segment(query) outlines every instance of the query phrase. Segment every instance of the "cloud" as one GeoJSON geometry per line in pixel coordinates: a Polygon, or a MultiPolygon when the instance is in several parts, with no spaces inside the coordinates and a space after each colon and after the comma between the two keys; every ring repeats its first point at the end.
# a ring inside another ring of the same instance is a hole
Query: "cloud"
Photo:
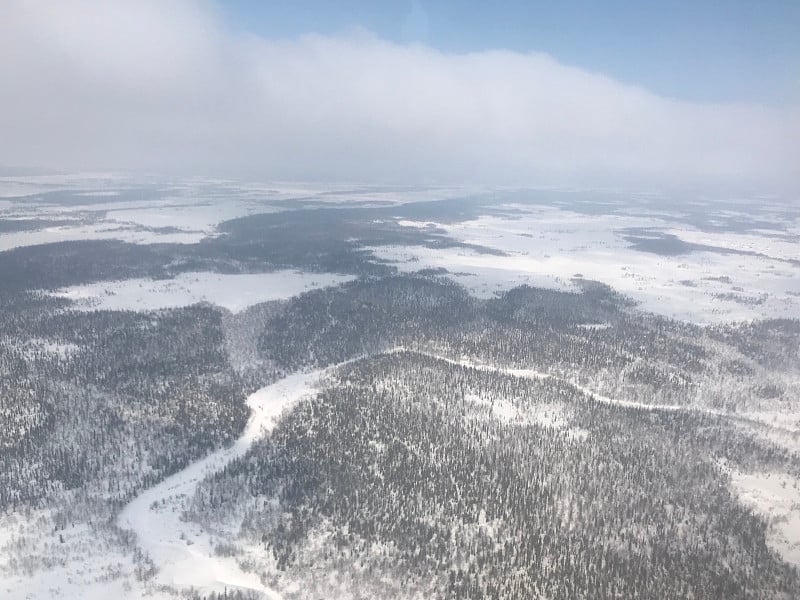
{"type": "Polygon", "coordinates": [[[800,110],[729,104],[701,104],[660,97],[641,88],[565,65],[545,54],[492,51],[450,55],[420,44],[398,45],[358,30],[335,36],[308,35],[291,41],[267,39],[227,30],[212,4],[181,0],[19,2],[12,0],[0,4],[0,162],[74,169],[98,168],[173,171],[270,178],[329,179],[365,181],[528,183],[557,180],[622,184],[734,184],[772,188],[800,184],[800,110]]]}

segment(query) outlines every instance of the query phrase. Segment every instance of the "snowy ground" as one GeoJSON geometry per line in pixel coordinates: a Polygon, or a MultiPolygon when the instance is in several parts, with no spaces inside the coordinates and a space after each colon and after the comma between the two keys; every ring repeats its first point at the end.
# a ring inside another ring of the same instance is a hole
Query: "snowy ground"
{"type": "Polygon", "coordinates": [[[186,500],[193,497],[196,487],[205,476],[219,470],[236,457],[242,456],[256,439],[272,428],[280,415],[297,400],[311,392],[313,384],[319,379],[322,371],[314,371],[290,376],[251,395],[247,401],[252,411],[251,417],[241,437],[230,447],[216,452],[197,462],[140,495],[123,510],[118,519],[120,527],[135,531],[140,548],[149,555],[159,570],[154,583],[178,589],[193,588],[206,593],[213,591],[222,592],[233,589],[260,591],[266,598],[280,598],[278,594],[263,585],[257,576],[243,571],[234,558],[215,555],[212,538],[202,527],[181,520],[186,500]]]}
{"type": "Polygon", "coordinates": [[[113,239],[137,244],[170,243],[192,244],[216,234],[216,227],[221,221],[256,213],[263,213],[278,210],[262,201],[233,198],[210,200],[199,199],[192,196],[175,196],[173,192],[157,200],[141,201],[129,198],[122,202],[111,196],[102,204],[74,204],[66,206],[42,204],[33,199],[21,205],[6,206],[5,210],[0,210],[0,218],[51,219],[75,222],[35,230],[0,234],[0,251],[18,247],[65,241],[113,239]]]}
{"type": "MultiPolygon", "coordinates": [[[[463,222],[446,223],[397,217],[397,223],[410,228],[439,227],[456,240],[502,251],[505,255],[482,254],[465,248],[373,247],[375,256],[390,261],[405,271],[443,267],[476,295],[486,297],[521,284],[573,290],[575,274],[604,282],[638,301],[642,309],[699,323],[800,316],[800,214],[770,200],[708,202],[679,208],[667,199],[661,204],[630,204],[627,197],[600,192],[560,190],[541,204],[502,202],[486,210],[486,215],[463,222]],[[634,239],[655,242],[656,251],[645,251],[634,239]],[[657,246],[663,242],[674,251],[659,252],[657,246]]],[[[203,179],[181,181],[133,180],[111,174],[0,178],[0,219],[39,219],[44,224],[37,230],[0,233],[0,250],[65,240],[116,239],[134,243],[192,243],[217,234],[217,226],[227,219],[307,205],[397,205],[418,201],[464,197],[479,190],[452,188],[379,187],[354,184],[261,183],[203,179]],[[48,196],[44,192],[71,193],[72,197],[48,196]],[[48,226],[46,220],[67,221],[48,226]],[[23,191],[30,197],[12,199],[23,191]]],[[[543,191],[508,191],[493,192],[497,199],[540,196],[543,191]]]]}
{"type": "Polygon", "coordinates": [[[165,243],[188,244],[195,243],[208,235],[198,231],[172,231],[168,233],[150,231],[134,227],[127,227],[123,225],[107,223],[101,224],[81,224],[50,227],[39,230],[0,234],[0,251],[8,250],[19,247],[75,240],[102,240],[113,239],[126,242],[139,244],[156,243],[165,243]]]}
{"type": "Polygon", "coordinates": [[[54,527],[54,514],[57,510],[36,510],[0,515],[0,598],[12,600],[48,600],[56,598],[94,600],[149,598],[153,600],[174,600],[174,596],[154,590],[148,591],[136,577],[130,552],[125,552],[114,534],[108,528],[85,523],[69,524],[56,531],[54,527]]]}
{"type": "Polygon", "coordinates": [[[405,246],[371,248],[374,253],[405,271],[413,271],[425,268],[445,268],[474,294],[487,297],[521,284],[568,290],[577,290],[572,280],[576,275],[601,281],[637,300],[643,309],[694,322],[705,323],[775,317],[797,317],[800,313],[800,264],[791,262],[800,258],[800,238],[792,233],[800,221],[787,225],[790,230],[777,237],[774,232],[750,233],[706,233],[685,225],[679,225],[663,216],[622,216],[611,214],[584,214],[557,208],[508,205],[509,216],[485,216],[461,223],[443,224],[397,220],[402,225],[413,227],[440,227],[457,240],[503,251],[504,256],[481,253],[465,248],[435,249],[405,246]],[[688,243],[715,247],[709,250],[693,250],[675,256],[637,250],[625,237],[633,230],[654,231],[649,235],[671,234],[688,243]]]}
{"type": "Polygon", "coordinates": [[[77,302],[77,308],[85,310],[149,310],[185,306],[200,302],[208,302],[235,312],[241,311],[252,305],[267,301],[285,299],[312,289],[339,284],[354,278],[342,275],[310,273],[288,270],[283,270],[270,273],[242,274],[221,274],[206,272],[184,273],[168,280],[135,279],[102,282],[63,288],[52,293],[56,296],[70,299],[77,302]]]}
{"type": "Polygon", "coordinates": [[[224,221],[253,214],[285,210],[288,206],[282,203],[293,200],[314,205],[397,205],[413,201],[455,197],[467,193],[466,189],[449,187],[384,187],[347,184],[237,182],[211,179],[197,179],[176,181],[126,177],[112,174],[0,177],[0,219],[38,219],[43,221],[42,229],[0,234],[0,251],[21,247],[61,241],[112,239],[140,244],[161,243],[195,243],[206,237],[216,235],[218,225],[224,221]],[[49,219],[75,222],[49,227],[43,222],[49,219]],[[72,195],[68,198],[48,196],[48,193],[72,195]]]}
{"type": "Polygon", "coordinates": [[[566,431],[574,439],[585,440],[589,432],[581,428],[569,426],[570,418],[565,406],[556,403],[536,404],[520,409],[507,399],[496,399],[488,400],[474,394],[466,394],[465,399],[483,409],[492,418],[504,423],[511,423],[521,425],[534,424],[542,427],[566,431]]]}
{"type": "Polygon", "coordinates": [[[769,473],[747,474],[733,471],[731,475],[731,482],[741,501],[765,517],[769,521],[768,542],[782,557],[786,561],[800,567],[800,481],[784,473],[769,473]]]}

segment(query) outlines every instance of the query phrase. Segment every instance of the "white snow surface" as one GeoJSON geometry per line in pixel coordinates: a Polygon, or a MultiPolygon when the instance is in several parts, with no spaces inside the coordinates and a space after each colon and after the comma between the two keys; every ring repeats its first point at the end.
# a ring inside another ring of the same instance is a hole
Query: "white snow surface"
{"type": "Polygon", "coordinates": [[[771,232],[745,234],[730,232],[705,233],[681,224],[660,213],[644,216],[623,216],[608,214],[582,214],[559,208],[506,205],[516,212],[511,216],[483,216],[469,221],[452,224],[398,220],[398,224],[410,227],[438,227],[459,241],[501,251],[504,255],[481,253],[469,248],[429,248],[421,246],[386,246],[370,248],[377,256],[408,272],[426,268],[445,268],[455,280],[480,297],[489,297],[522,284],[568,291],[578,291],[573,279],[577,275],[605,283],[636,300],[642,309],[687,321],[703,324],[764,318],[796,318],[800,313],[800,266],[788,261],[800,259],[800,243],[789,236],[781,238],[768,237],[771,232]],[[695,251],[673,256],[644,252],[633,248],[623,235],[631,228],[652,228],[654,232],[674,235],[684,242],[755,254],[747,255],[718,251],[695,251]]]}
{"type": "Polygon", "coordinates": [[[256,591],[271,599],[279,599],[280,595],[263,584],[257,575],[243,571],[234,558],[215,556],[210,535],[197,524],[181,521],[185,502],[193,496],[198,485],[206,476],[221,469],[232,460],[245,454],[255,440],[272,429],[283,412],[298,400],[312,392],[323,371],[317,370],[292,375],[253,393],[246,401],[252,413],[244,432],[232,446],[213,453],[147,490],[126,506],[118,518],[119,527],[135,531],[141,549],[149,555],[159,569],[155,583],[179,589],[193,588],[204,593],[229,591],[235,589],[256,591]]]}
{"type": "Polygon", "coordinates": [[[52,295],[77,301],[77,308],[84,310],[152,310],[185,306],[201,302],[208,302],[234,312],[240,312],[248,307],[265,301],[285,299],[316,288],[337,285],[355,278],[347,275],[309,273],[292,270],[283,270],[267,273],[241,274],[222,274],[207,272],[193,272],[181,274],[172,279],[161,280],[145,279],[134,279],[100,282],[63,288],[55,291],[52,295]]]}
{"type": "Polygon", "coordinates": [[[125,242],[142,244],[159,243],[191,244],[199,241],[207,235],[203,232],[191,231],[178,231],[167,233],[154,232],[115,224],[101,224],[49,227],[38,230],[0,234],[0,251],[10,250],[15,248],[60,242],[80,240],[102,240],[113,239],[125,242]]]}
{"type": "Polygon", "coordinates": [[[54,598],[89,600],[127,599],[174,600],[173,595],[157,590],[146,590],[141,582],[136,579],[130,555],[120,548],[115,537],[84,523],[68,525],[63,529],[55,530],[52,517],[53,509],[36,509],[23,512],[0,514],[0,598],[12,600],[50,600],[54,598]]]}
{"type": "Polygon", "coordinates": [[[767,543],[780,554],[784,560],[800,567],[800,489],[798,480],[784,473],[744,473],[733,471],[731,475],[731,482],[741,501],[765,517],[769,524],[767,543]]]}
{"type": "Polygon", "coordinates": [[[0,251],[33,245],[76,240],[116,240],[139,244],[165,243],[194,244],[207,237],[218,235],[217,226],[224,221],[249,215],[281,211],[288,207],[275,202],[297,199],[333,206],[342,206],[355,202],[376,205],[397,205],[418,200],[455,197],[476,189],[450,187],[386,188],[356,184],[333,184],[278,182],[266,183],[234,181],[203,178],[175,181],[163,181],[133,178],[110,174],[64,175],[20,177],[0,177],[0,218],[75,220],[75,225],[68,224],[28,231],[0,233],[0,251]],[[41,194],[47,192],[74,192],[76,196],[86,198],[86,203],[61,204],[41,194]],[[149,197],[145,189],[137,196],[136,190],[143,184],[155,184],[161,189],[157,198],[149,197]],[[24,196],[24,201],[13,202],[2,199],[24,196]]]}

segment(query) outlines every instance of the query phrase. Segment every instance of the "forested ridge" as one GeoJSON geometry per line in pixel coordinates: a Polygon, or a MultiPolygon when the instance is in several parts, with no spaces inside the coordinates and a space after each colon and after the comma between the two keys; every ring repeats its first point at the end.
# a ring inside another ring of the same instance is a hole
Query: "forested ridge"
{"type": "Polygon", "coordinates": [[[399,584],[441,598],[759,598],[792,597],[800,588],[798,573],[779,559],[765,544],[765,523],[736,501],[716,460],[758,470],[787,464],[800,476],[800,460],[780,448],[736,431],[729,423],[693,413],[626,408],[598,403],[567,383],[499,375],[410,352],[385,354],[341,368],[316,398],[297,406],[267,440],[203,484],[192,505],[193,518],[214,522],[227,510],[245,511],[241,534],[271,553],[278,566],[310,585],[306,571],[345,568],[355,580],[346,590],[359,598],[381,593],[381,573],[398,573],[399,584]]]}

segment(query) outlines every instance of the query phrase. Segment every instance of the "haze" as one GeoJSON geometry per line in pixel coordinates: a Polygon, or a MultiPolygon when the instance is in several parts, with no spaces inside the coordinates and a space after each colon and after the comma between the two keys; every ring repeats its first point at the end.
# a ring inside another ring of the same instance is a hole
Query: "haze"
{"type": "Polygon", "coordinates": [[[332,34],[273,39],[231,28],[215,4],[185,0],[167,3],[151,1],[105,3],[87,0],[59,2],[5,2],[0,10],[0,78],[6,82],[0,95],[0,164],[41,166],[67,170],[133,170],[288,179],[476,183],[520,185],[558,182],[648,186],[681,185],[732,186],[751,191],[795,190],[800,179],[800,113],[796,106],[691,102],[660,96],[644,88],[570,66],[545,53],[492,50],[463,53],[444,52],[422,44],[391,42],[361,28],[332,34]]]}

